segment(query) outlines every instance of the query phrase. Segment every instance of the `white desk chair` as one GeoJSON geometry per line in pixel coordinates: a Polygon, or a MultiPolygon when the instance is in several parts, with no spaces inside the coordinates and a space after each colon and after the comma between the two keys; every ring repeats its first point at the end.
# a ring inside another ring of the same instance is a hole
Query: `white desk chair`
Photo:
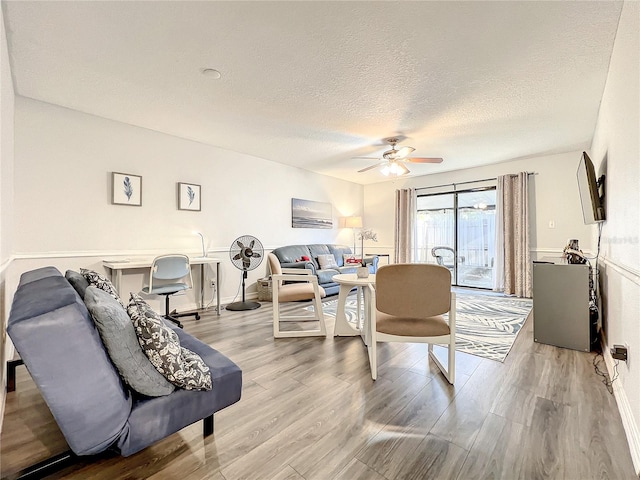
{"type": "Polygon", "coordinates": [[[142,291],[148,294],[165,295],[165,311],[164,318],[173,322],[181,328],[184,327],[177,318],[194,315],[196,320],[200,319],[199,313],[195,312],[177,313],[175,310],[170,313],[169,298],[173,294],[193,288],[193,283],[190,265],[188,256],[180,254],[171,254],[156,257],[152,263],[150,273],[149,286],[143,288],[142,291]]]}

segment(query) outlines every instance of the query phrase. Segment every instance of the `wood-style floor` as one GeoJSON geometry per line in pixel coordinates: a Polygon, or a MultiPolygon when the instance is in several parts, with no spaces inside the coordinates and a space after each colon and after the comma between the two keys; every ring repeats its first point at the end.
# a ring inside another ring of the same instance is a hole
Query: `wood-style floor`
{"type": "MultiPolygon", "coordinates": [[[[249,312],[206,313],[199,321],[184,319],[185,329],[233,359],[243,369],[244,385],[242,401],[216,414],[214,435],[203,440],[201,421],[129,458],[109,456],[75,465],[49,478],[222,480],[249,479],[391,480],[398,479],[636,479],[615,401],[594,371],[590,354],[533,343],[531,317],[527,322],[504,364],[458,353],[456,385],[451,387],[428,359],[425,344],[379,344],[379,380],[371,381],[366,350],[359,337],[272,339],[271,304],[266,302],[260,309],[249,312]]],[[[24,366],[18,368],[17,391],[8,394],[0,449],[2,477],[68,448],[24,366]]],[[[328,316],[331,336],[334,322],[328,316]]]]}

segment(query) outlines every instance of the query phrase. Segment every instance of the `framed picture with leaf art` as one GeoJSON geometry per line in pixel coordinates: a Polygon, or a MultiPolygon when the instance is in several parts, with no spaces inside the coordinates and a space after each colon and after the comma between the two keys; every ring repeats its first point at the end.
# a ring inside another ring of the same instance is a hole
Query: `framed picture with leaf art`
{"type": "Polygon", "coordinates": [[[142,176],[115,172],[112,172],[112,203],[117,205],[142,206],[142,176]]]}
{"type": "Polygon", "coordinates": [[[180,210],[201,211],[201,186],[196,184],[186,183],[178,183],[178,209],[180,210]]]}

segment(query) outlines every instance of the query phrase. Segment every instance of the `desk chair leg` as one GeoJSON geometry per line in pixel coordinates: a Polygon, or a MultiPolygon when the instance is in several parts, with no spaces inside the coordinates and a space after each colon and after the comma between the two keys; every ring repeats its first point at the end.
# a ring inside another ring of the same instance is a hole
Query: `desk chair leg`
{"type": "Polygon", "coordinates": [[[183,326],[181,322],[172,316],[169,312],[169,295],[165,295],[165,313],[164,318],[176,324],[179,328],[183,328],[183,326]]]}

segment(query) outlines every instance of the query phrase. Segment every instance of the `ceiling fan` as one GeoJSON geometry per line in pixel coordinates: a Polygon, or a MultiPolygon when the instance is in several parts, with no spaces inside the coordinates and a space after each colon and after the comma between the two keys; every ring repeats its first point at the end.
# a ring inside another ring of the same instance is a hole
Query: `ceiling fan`
{"type": "MultiPolygon", "coordinates": [[[[416,149],[409,146],[402,147],[397,150],[395,145],[400,141],[395,136],[384,140],[391,145],[391,149],[384,152],[382,156],[383,161],[357,171],[361,173],[378,167],[382,167],[380,171],[384,176],[400,176],[410,173],[410,171],[403,162],[422,163],[443,163],[443,158],[413,157],[407,157],[416,149]]],[[[363,159],[378,159],[375,157],[353,157],[363,159]]]]}

